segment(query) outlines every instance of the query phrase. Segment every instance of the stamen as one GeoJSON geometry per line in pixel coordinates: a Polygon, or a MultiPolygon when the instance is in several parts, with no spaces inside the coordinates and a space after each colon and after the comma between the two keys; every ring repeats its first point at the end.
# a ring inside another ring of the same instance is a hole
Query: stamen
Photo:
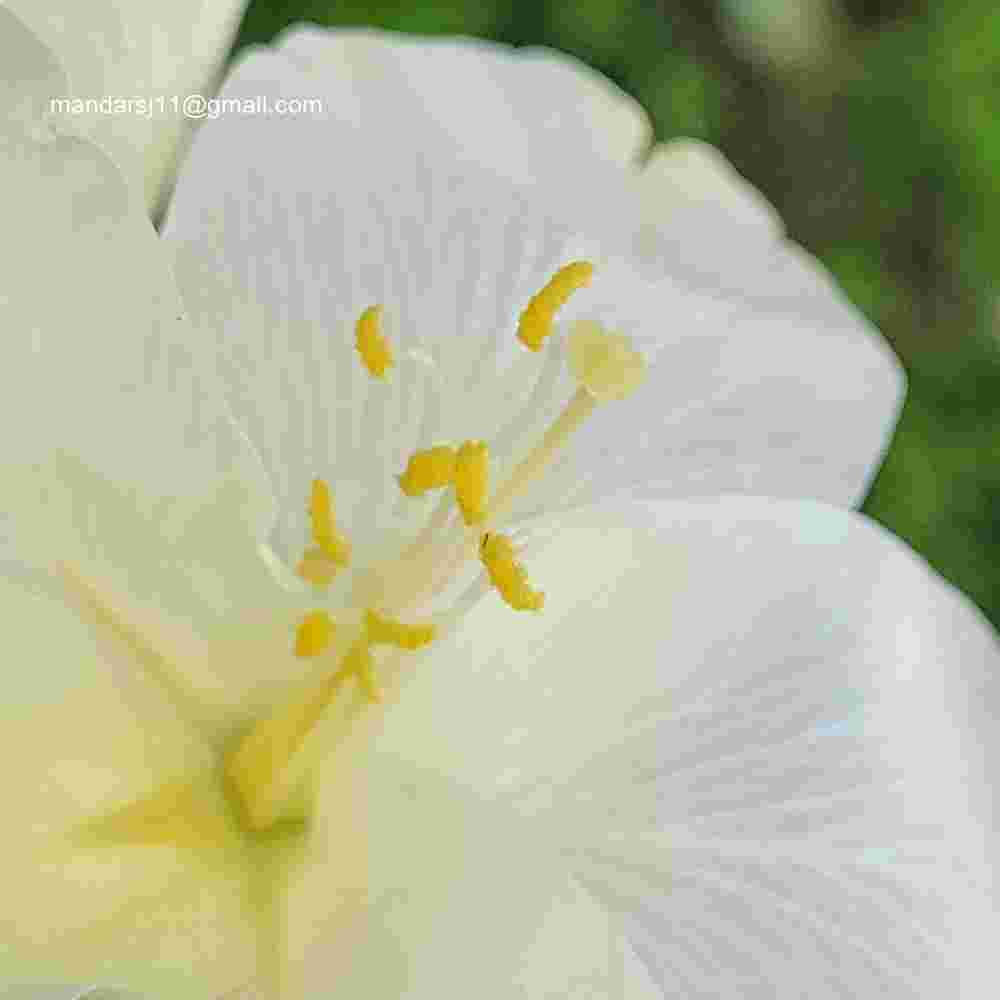
{"type": "Polygon", "coordinates": [[[437,504],[411,545],[405,554],[411,556],[416,552],[429,546],[445,530],[452,512],[451,497],[446,493],[442,493],[437,504]]]}
{"type": "Polygon", "coordinates": [[[533,590],[528,583],[526,572],[517,562],[513,546],[507,537],[498,533],[485,533],[480,542],[480,558],[488,573],[490,580],[505,602],[515,610],[540,610],[544,603],[544,594],[533,590]]]}
{"type": "Polygon", "coordinates": [[[414,453],[410,458],[403,474],[396,478],[404,494],[413,497],[422,495],[430,490],[445,487],[452,483],[455,471],[456,459],[455,449],[449,446],[437,446],[414,453]]]}
{"type": "Polygon", "coordinates": [[[437,632],[436,625],[407,625],[386,617],[373,610],[368,610],[365,615],[365,627],[369,642],[374,645],[389,645],[400,649],[412,651],[418,649],[434,640],[437,632]]]}
{"type": "Polygon", "coordinates": [[[343,679],[338,670],[303,696],[294,699],[273,716],[257,721],[243,737],[226,760],[225,772],[244,807],[248,823],[255,829],[266,829],[278,820],[290,792],[285,777],[291,762],[340,689],[343,679]]]}
{"type": "Polygon", "coordinates": [[[369,700],[374,703],[381,702],[382,696],[375,679],[370,645],[367,636],[355,643],[347,653],[335,676],[338,681],[342,681],[352,676],[356,678],[361,689],[369,700]]]}
{"type": "Polygon", "coordinates": [[[384,378],[388,370],[394,363],[391,346],[381,330],[383,310],[382,305],[375,305],[364,310],[356,324],[356,346],[366,370],[374,377],[384,378]]]}
{"type": "MultiPolygon", "coordinates": [[[[322,554],[337,568],[345,567],[350,562],[351,548],[349,541],[336,530],[331,494],[328,486],[324,480],[318,478],[313,481],[309,509],[313,540],[322,554]]],[[[314,552],[307,552],[307,558],[314,557],[314,552]]]]}
{"type": "MultiPolygon", "coordinates": [[[[548,467],[556,453],[601,400],[624,398],[641,382],[645,362],[624,336],[608,332],[597,322],[583,321],[575,323],[568,339],[568,362],[580,386],[532,451],[515,467],[509,479],[489,498],[489,449],[483,440],[466,440],[459,448],[441,445],[414,452],[398,480],[401,492],[409,498],[454,485],[456,502],[466,526],[461,538],[441,541],[437,536],[449,525],[449,490],[426,526],[394,563],[374,567],[356,581],[351,600],[355,609],[365,609],[362,621],[339,624],[352,631],[344,638],[327,611],[308,612],[296,629],[295,655],[305,658],[318,656],[333,647],[335,637],[344,653],[335,669],[309,684],[270,717],[256,722],[226,757],[226,774],[245,805],[251,827],[263,829],[274,824],[288,808],[302,774],[302,752],[312,731],[343,692],[345,682],[355,678],[358,690],[349,692],[339,724],[345,726],[364,709],[365,700],[379,703],[383,697],[375,676],[373,646],[388,646],[401,651],[417,650],[434,640],[486,586],[482,574],[445,617],[435,616],[435,624],[406,624],[392,617],[447,586],[454,572],[477,553],[491,585],[512,609],[539,611],[545,604],[545,594],[532,588],[510,537],[488,529],[492,519],[500,516],[548,467]]],[[[351,544],[336,529],[331,491],[323,479],[313,480],[309,509],[313,547],[307,549],[297,570],[310,583],[325,587],[350,560],[351,544]]],[[[538,350],[552,331],[555,316],[575,290],[590,284],[593,265],[579,260],[560,269],[531,300],[519,319],[518,337],[529,349],[538,350]]],[[[357,323],[357,348],[369,373],[381,378],[393,364],[391,349],[381,332],[382,307],[374,306],[364,311],[357,323]]],[[[390,657],[382,661],[390,687],[394,677],[390,657]]]]}
{"type": "Polygon", "coordinates": [[[488,506],[487,517],[491,519],[504,512],[549,466],[555,454],[571,435],[594,410],[598,402],[624,399],[641,383],[645,375],[645,360],[625,336],[608,332],[598,323],[591,321],[576,322],[569,338],[568,348],[570,369],[582,384],[536,446],[516,467],[508,480],[497,490],[488,506]]]}
{"type": "Polygon", "coordinates": [[[520,317],[517,336],[520,341],[532,351],[538,351],[551,333],[555,315],[575,291],[590,284],[594,269],[591,263],[584,261],[577,261],[560,268],[544,287],[534,295],[520,317]]]}
{"type": "Polygon", "coordinates": [[[302,558],[296,568],[297,575],[307,582],[319,587],[329,586],[340,568],[335,564],[318,547],[307,549],[304,553],[302,558]]]}
{"type": "MultiPolygon", "coordinates": [[[[415,650],[432,641],[438,633],[435,625],[404,625],[369,609],[366,613],[360,636],[353,642],[337,669],[304,693],[294,697],[271,717],[260,720],[243,736],[225,762],[226,775],[243,805],[247,820],[254,829],[266,829],[279,820],[293,791],[289,776],[296,770],[291,763],[304,745],[309,734],[317,725],[349,679],[356,678],[361,694],[370,702],[377,703],[383,700],[375,675],[371,648],[373,644],[388,644],[403,650],[415,650]]],[[[309,614],[298,629],[305,647],[298,655],[315,655],[314,650],[329,645],[334,626],[326,612],[319,611],[309,614]]]]}
{"type": "Polygon", "coordinates": [[[495,493],[488,506],[487,515],[491,519],[505,512],[512,502],[545,471],[553,456],[576,429],[595,409],[598,400],[584,387],[580,387],[564,409],[545,433],[539,443],[516,467],[510,477],[495,493]]]}
{"type": "Polygon", "coordinates": [[[335,629],[334,623],[330,616],[324,611],[316,611],[307,615],[299,625],[296,632],[295,655],[301,658],[307,658],[316,656],[325,651],[332,642],[335,629]]]}
{"type": "Polygon", "coordinates": [[[467,441],[461,445],[456,455],[454,475],[457,502],[466,525],[474,525],[483,521],[486,513],[485,508],[488,486],[488,449],[484,441],[467,441]]]}

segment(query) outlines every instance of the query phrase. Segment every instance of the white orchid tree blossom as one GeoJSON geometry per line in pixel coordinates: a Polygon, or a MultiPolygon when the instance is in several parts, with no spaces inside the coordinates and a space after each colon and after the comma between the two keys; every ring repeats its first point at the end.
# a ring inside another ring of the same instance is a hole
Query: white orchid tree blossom
{"type": "Polygon", "coordinates": [[[143,192],[150,210],[156,210],[170,187],[179,155],[193,121],[184,117],[182,101],[191,93],[211,97],[247,0],[78,0],[55,2],[48,0],[0,0],[0,6],[8,9],[57,54],[71,84],[67,96],[82,101],[112,102],[85,110],[56,107],[52,117],[68,119],[63,124],[94,140],[115,160],[129,181],[143,192]],[[120,102],[133,102],[129,111],[120,102]]]}
{"type": "MultiPolygon", "coordinates": [[[[869,521],[820,501],[851,502],[878,460],[898,398],[898,373],[888,353],[819,276],[792,309],[776,283],[737,295],[738,274],[711,295],[709,275],[656,276],[668,256],[656,235],[651,259],[632,264],[620,237],[551,218],[540,181],[522,189],[433,145],[397,148],[329,112],[316,117],[225,117],[201,130],[166,224],[171,261],[118,167],[91,141],[37,127],[47,100],[67,85],[51,52],[7,16],[0,57],[18,70],[0,119],[5,230],[0,271],[5,327],[0,382],[4,474],[0,596],[9,654],[0,743],[5,760],[0,985],[101,983],[157,997],[203,1000],[244,991],[263,998],[557,997],[990,997],[996,819],[987,765],[994,758],[996,638],[981,616],[907,549],[869,521]],[[489,447],[489,490],[476,522],[476,479],[453,453],[444,500],[403,495],[414,450],[484,441],[489,447]],[[517,342],[518,316],[568,261],[593,260],[591,283],[572,292],[539,353],[517,342]],[[515,612],[476,561],[482,533],[509,537],[544,607],[515,612]],[[348,562],[326,587],[320,559],[300,578],[309,543],[348,562]],[[566,441],[546,435],[568,398],[586,420],[566,441]],[[626,400],[635,369],[620,333],[646,355],[647,381],[626,400]],[[386,380],[375,376],[381,343],[393,361],[386,380]],[[335,632],[304,628],[320,612],[335,632]],[[373,330],[356,321],[378,304],[373,330]]],[[[279,51],[251,54],[228,87],[293,95],[316,79],[279,51]]],[[[727,227],[711,198],[702,213],[677,179],[678,211],[727,227]]]]}

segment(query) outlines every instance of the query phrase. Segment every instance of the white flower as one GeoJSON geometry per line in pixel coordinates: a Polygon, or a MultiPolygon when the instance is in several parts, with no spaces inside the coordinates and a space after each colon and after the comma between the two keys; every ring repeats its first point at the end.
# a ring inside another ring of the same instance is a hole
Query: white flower
{"type": "MultiPolygon", "coordinates": [[[[652,185],[601,145],[576,92],[607,106],[615,137],[641,134],[629,109],[553,55],[526,61],[476,43],[413,43],[305,32],[243,60],[225,93],[326,97],[322,116],[225,116],[201,130],[165,225],[183,308],[164,253],[114,165],[89,142],[3,117],[2,406],[4,499],[0,549],[6,651],[0,984],[101,982],[186,1000],[252,987],[262,996],[400,998],[989,997],[995,820],[985,766],[996,743],[988,714],[996,640],[977,613],[891,537],[833,504],[856,501],[877,462],[898,402],[899,376],[889,354],[805,257],[780,241],[767,212],[692,146],[655,160],[666,227],[629,225],[632,202],[599,176],[648,198],[652,185]],[[528,327],[555,323],[537,354],[515,336],[526,309],[528,327]],[[511,163],[479,168],[492,138],[511,163]],[[461,119],[464,97],[477,107],[481,128],[461,119]],[[425,543],[403,561],[400,552],[426,526],[425,543]],[[700,162],[718,193],[700,198],[700,162]]],[[[8,18],[0,35],[0,62],[17,52],[33,107],[64,86],[51,54],[8,18]]]]}

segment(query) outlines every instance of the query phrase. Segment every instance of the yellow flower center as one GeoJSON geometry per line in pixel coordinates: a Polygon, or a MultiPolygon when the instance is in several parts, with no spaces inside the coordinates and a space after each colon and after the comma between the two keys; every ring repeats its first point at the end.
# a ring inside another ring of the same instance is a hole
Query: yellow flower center
{"type": "MultiPolygon", "coordinates": [[[[489,446],[480,440],[438,445],[413,454],[397,482],[407,498],[448,489],[465,525],[455,538],[441,537],[447,502],[396,560],[361,574],[352,596],[353,607],[338,613],[319,608],[306,614],[295,631],[294,650],[298,657],[329,658],[330,666],[320,679],[249,729],[226,758],[225,772],[251,830],[266,830],[284,820],[302,782],[302,767],[294,766],[304,745],[334,702],[354,697],[354,714],[383,699],[376,672],[375,648],[384,646],[401,652],[416,651],[434,641],[451,623],[446,617],[416,624],[405,621],[407,612],[437,592],[468,562],[477,557],[491,586],[512,609],[540,611],[545,596],[532,588],[511,539],[490,527],[543,474],[560,448],[602,399],[622,398],[637,386],[643,371],[642,357],[619,335],[606,333],[597,323],[576,323],[569,337],[568,358],[580,387],[528,455],[490,495],[489,446]]],[[[336,525],[331,489],[319,478],[313,484],[308,506],[311,540],[297,568],[298,575],[313,586],[319,600],[351,558],[351,545],[336,525]]],[[[593,267],[587,262],[574,262],[560,269],[530,301],[519,319],[518,338],[532,350],[539,350],[552,333],[555,316],[575,290],[590,283],[593,267]]],[[[391,347],[381,331],[382,306],[366,308],[356,325],[356,343],[363,365],[373,377],[384,378],[394,362],[391,347]]]]}

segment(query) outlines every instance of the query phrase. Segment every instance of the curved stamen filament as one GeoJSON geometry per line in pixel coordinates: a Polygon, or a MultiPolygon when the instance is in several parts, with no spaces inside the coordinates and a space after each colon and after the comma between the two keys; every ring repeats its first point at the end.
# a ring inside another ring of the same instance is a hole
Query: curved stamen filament
{"type": "Polygon", "coordinates": [[[555,455],[571,435],[595,409],[597,401],[586,388],[580,387],[531,452],[516,466],[511,475],[497,490],[487,506],[486,518],[492,519],[506,513],[512,503],[534,482],[544,473],[555,455]]]}
{"type": "Polygon", "coordinates": [[[278,820],[291,791],[286,784],[285,778],[289,765],[342,686],[345,677],[339,671],[330,675],[304,695],[288,703],[272,717],[259,721],[249,730],[226,760],[225,773],[244,808],[247,820],[253,829],[266,829],[278,820]]]}
{"type": "MultiPolygon", "coordinates": [[[[317,683],[305,694],[293,699],[271,717],[255,724],[244,736],[226,762],[226,773],[243,806],[249,822],[254,829],[266,829],[278,820],[293,791],[288,781],[291,763],[344,684],[353,678],[368,702],[380,702],[383,698],[375,676],[372,646],[385,644],[401,650],[416,650],[433,641],[437,634],[435,625],[407,625],[369,609],[359,633],[347,648],[336,670],[317,683]]],[[[304,619],[297,630],[296,655],[316,656],[328,649],[334,638],[334,624],[325,612],[313,612],[304,619]]]]}
{"type": "MultiPolygon", "coordinates": [[[[581,386],[532,451],[517,465],[509,478],[484,505],[483,509],[475,509],[476,518],[472,521],[465,517],[466,524],[473,524],[482,529],[493,519],[505,513],[513,502],[546,471],[555,455],[571,435],[596,407],[597,401],[586,388],[581,386]]],[[[411,546],[390,573],[384,573],[385,585],[381,595],[382,602],[396,613],[400,613],[431,592],[440,573],[456,569],[466,560],[475,556],[482,532],[477,531],[443,551],[430,540],[411,546]]],[[[412,457],[402,480],[410,476],[411,470],[425,472],[417,461],[429,461],[429,452],[421,452],[412,457]]],[[[446,459],[451,465],[453,480],[457,463],[454,449],[435,449],[447,454],[446,459]]],[[[476,472],[484,478],[475,480],[477,488],[485,496],[485,468],[476,472]]],[[[441,461],[437,486],[443,486],[445,462],[441,461]]],[[[475,450],[476,460],[485,464],[486,450],[475,450]]]]}
{"type": "Polygon", "coordinates": [[[357,680],[360,688],[370,702],[381,703],[382,697],[375,678],[370,639],[365,635],[355,643],[346,654],[340,667],[333,677],[342,681],[354,676],[357,680]]]}

